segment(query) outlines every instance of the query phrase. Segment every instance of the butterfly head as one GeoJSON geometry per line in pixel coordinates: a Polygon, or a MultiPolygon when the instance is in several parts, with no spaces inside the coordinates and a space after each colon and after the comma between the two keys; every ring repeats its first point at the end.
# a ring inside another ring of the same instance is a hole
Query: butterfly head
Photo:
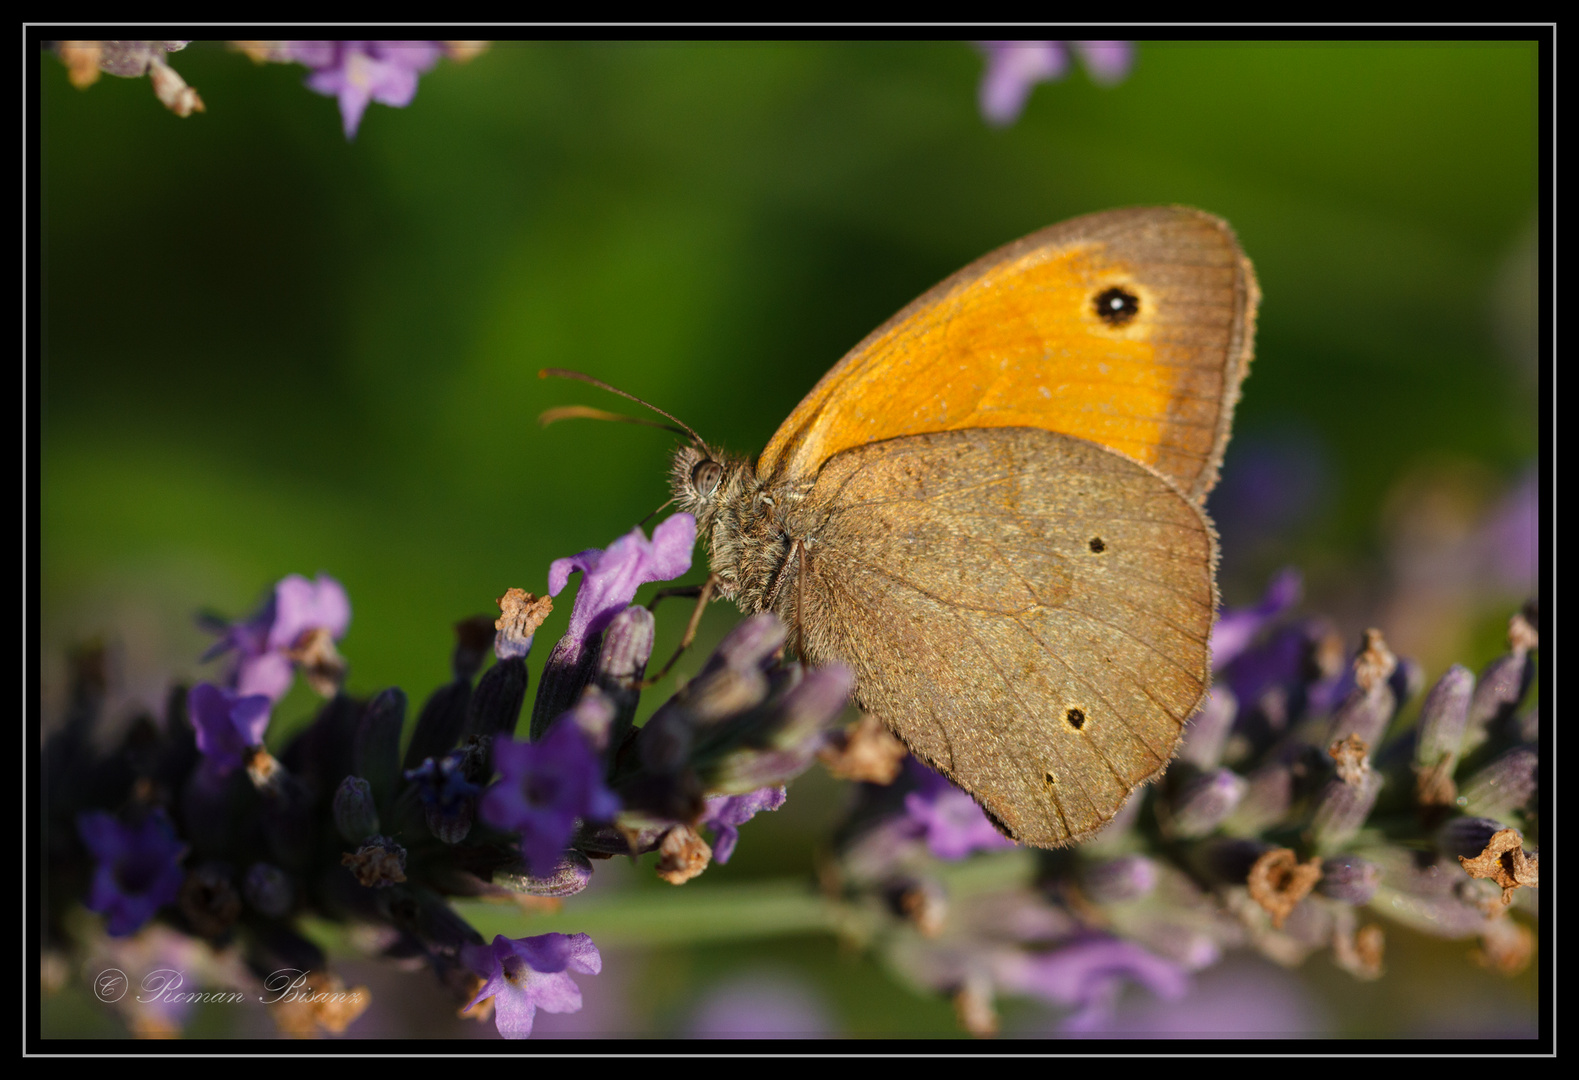
{"type": "Polygon", "coordinates": [[[670,477],[671,490],[678,507],[696,517],[699,533],[706,534],[711,532],[723,507],[735,501],[743,485],[749,481],[751,470],[746,460],[729,458],[698,442],[678,449],[673,458],[670,477]]]}

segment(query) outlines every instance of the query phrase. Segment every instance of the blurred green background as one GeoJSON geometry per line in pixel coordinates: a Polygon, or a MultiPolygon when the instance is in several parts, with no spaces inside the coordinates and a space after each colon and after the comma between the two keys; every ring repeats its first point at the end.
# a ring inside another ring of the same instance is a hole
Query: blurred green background
{"type": "MultiPolygon", "coordinates": [[[[53,55],[39,58],[42,221],[41,671],[47,710],[60,700],[65,645],[98,633],[116,648],[122,705],[158,702],[169,679],[203,676],[195,609],[244,615],[284,573],[328,571],[347,586],[355,614],[343,649],[359,692],[397,683],[418,699],[447,677],[452,625],[515,585],[541,593],[551,559],[612,541],[664,501],[669,435],[633,426],[571,422],[540,430],[537,413],[568,402],[631,411],[592,387],[536,378],[545,365],[591,372],[676,414],[715,444],[754,453],[828,365],[916,294],[991,248],[1078,213],[1149,202],[1194,204],[1229,219],[1256,265],[1264,294],[1256,352],[1219,492],[1225,602],[1250,603],[1278,565],[1303,567],[1309,609],[1333,613],[1350,638],[1372,623],[1435,677],[1454,659],[1478,667],[1501,649],[1502,626],[1535,578],[1420,582],[1418,548],[1439,552],[1476,538],[1536,458],[1537,47],[1533,44],[1141,44],[1126,81],[1099,88],[1080,70],[1036,89],[1017,124],[994,130],[976,109],[983,57],[965,43],[746,45],[500,44],[468,63],[440,62],[404,110],[371,105],[354,142],[345,141],[335,101],[304,90],[302,67],[257,64],[216,44],[196,44],[171,59],[208,108],[183,121],[162,109],[145,81],[107,78],[79,92],[53,55]]],[[[769,958],[823,997],[833,1030],[953,1031],[948,1007],[913,995],[821,935],[631,954],[622,979],[631,1024],[682,1029],[688,1003],[722,977],[769,958]]],[[[1508,983],[1469,964],[1467,942],[1438,946],[1389,927],[1393,975],[1361,989],[1316,957],[1305,977],[1340,1030],[1379,1033],[1375,997],[1450,983],[1525,1018],[1536,1002],[1533,975],[1508,983]]],[[[687,888],[809,874],[816,842],[842,795],[826,777],[802,780],[782,813],[749,825],[737,859],[687,888]]],[[[312,703],[300,689],[279,708],[271,742],[304,720],[312,703]]],[[[1448,1029],[1446,1007],[1402,1012],[1398,1032],[1448,1029]]],[[[661,613],[660,655],[684,623],[680,607],[661,613]]],[[[717,638],[734,614],[715,604],[703,636],[717,638]]],[[[552,641],[569,610],[563,603],[541,634],[552,641]]]]}

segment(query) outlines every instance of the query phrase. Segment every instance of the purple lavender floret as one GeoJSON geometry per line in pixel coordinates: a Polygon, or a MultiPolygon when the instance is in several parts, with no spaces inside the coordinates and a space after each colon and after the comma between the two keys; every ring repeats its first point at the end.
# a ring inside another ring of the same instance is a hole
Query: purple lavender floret
{"type": "Polygon", "coordinates": [[[1061,1025],[1068,1031],[1085,1031],[1100,1027],[1111,1016],[1113,1004],[1126,982],[1140,983],[1165,1000],[1177,1000],[1187,992],[1190,977],[1182,966],[1162,958],[1129,941],[1103,936],[1066,943],[1044,953],[1012,953],[998,958],[995,974],[999,986],[1074,1009],[1061,1025]]]}
{"type": "Polygon", "coordinates": [[[419,767],[404,771],[405,778],[413,784],[423,805],[452,811],[458,804],[479,794],[481,787],[467,780],[463,772],[464,752],[453,752],[441,759],[427,758],[419,767]]]}
{"type": "Polygon", "coordinates": [[[979,90],[979,104],[984,118],[993,126],[1006,126],[1018,119],[1033,88],[1041,82],[1057,80],[1068,71],[1068,46],[1072,46],[1094,81],[1100,84],[1115,84],[1127,75],[1133,61],[1133,47],[1126,41],[1075,42],[1047,41],[982,41],[975,44],[987,57],[987,66],[979,90]]]}
{"type": "Polygon", "coordinates": [[[262,744],[274,701],[264,694],[242,694],[208,683],[199,683],[188,692],[187,712],[196,730],[196,744],[211,768],[219,775],[226,775],[245,763],[245,750],[262,744]]]}
{"type": "Polygon", "coordinates": [[[222,628],[221,639],[204,654],[204,661],[232,650],[238,654],[238,664],[231,687],[241,695],[263,694],[277,701],[289,690],[294,674],[294,661],[288,653],[306,631],[323,629],[336,641],[344,637],[352,615],[347,594],[339,581],[320,573],[314,582],[293,573],[280,581],[256,614],[222,628]]]}
{"type": "Polygon", "coordinates": [[[556,596],[566,587],[571,573],[578,570],[584,575],[575,600],[565,638],[579,643],[604,629],[633,601],[637,589],[644,584],[675,579],[689,570],[697,531],[693,515],[678,512],[657,526],[650,541],[639,527],[614,541],[607,549],[589,549],[570,557],[558,559],[551,564],[548,577],[549,595],[556,596]]]}
{"type": "Polygon", "coordinates": [[[354,138],[367,105],[373,101],[395,107],[405,107],[414,99],[419,76],[432,68],[445,52],[440,41],[286,41],[279,43],[275,53],[277,59],[295,61],[313,69],[305,83],[315,92],[338,99],[347,139],[354,138]]]}
{"type": "Polygon", "coordinates": [[[1287,567],[1274,576],[1260,602],[1249,608],[1226,610],[1221,613],[1212,632],[1210,645],[1213,671],[1221,670],[1247,649],[1261,632],[1288,609],[1299,602],[1302,594],[1302,577],[1297,569],[1287,567]]]}
{"type": "Polygon", "coordinates": [[[565,635],[554,646],[545,662],[533,711],[531,733],[536,738],[564,711],[574,706],[593,675],[601,643],[601,633],[630,605],[640,585],[677,578],[689,571],[696,534],[695,518],[687,513],[677,513],[656,526],[650,541],[639,527],[612,542],[607,549],[589,549],[551,563],[548,576],[549,595],[558,596],[568,584],[571,572],[583,573],[565,635]]]}
{"type": "Polygon", "coordinates": [[[156,809],[136,824],[125,825],[114,815],[102,811],[84,812],[77,817],[77,832],[97,863],[86,902],[89,909],[107,915],[106,930],[111,937],[128,936],[143,926],[160,907],[176,899],[184,877],[180,864],[187,851],[163,809],[156,809]]]}
{"type": "Polygon", "coordinates": [[[587,934],[550,933],[516,940],[497,935],[491,945],[471,946],[464,951],[468,964],[485,981],[466,1008],[492,997],[497,1030],[506,1039],[521,1039],[530,1036],[537,1008],[554,1013],[576,1012],[582,1007],[581,991],[569,973],[598,974],[601,969],[601,955],[587,934]]]}
{"type": "Polygon", "coordinates": [[[905,808],[910,818],[923,828],[929,849],[938,858],[956,860],[977,851],[1008,848],[1016,845],[994,827],[981,808],[967,793],[951,784],[947,779],[911,758],[906,766],[918,789],[905,795],[905,808]]]}
{"type": "Polygon", "coordinates": [[[571,837],[577,818],[609,822],[620,810],[620,801],[604,784],[602,762],[573,722],[562,720],[554,723],[538,742],[519,742],[507,736],[496,737],[493,746],[494,762],[502,777],[485,791],[478,806],[482,818],[495,827],[520,833],[522,852],[533,876],[549,877],[571,837]]]}
{"type": "Polygon", "coordinates": [[[782,806],[786,798],[786,789],[781,786],[770,786],[743,795],[709,797],[706,801],[706,809],[698,825],[711,827],[714,831],[713,859],[720,864],[728,863],[739,837],[738,826],[749,820],[758,812],[776,810],[782,806]]]}

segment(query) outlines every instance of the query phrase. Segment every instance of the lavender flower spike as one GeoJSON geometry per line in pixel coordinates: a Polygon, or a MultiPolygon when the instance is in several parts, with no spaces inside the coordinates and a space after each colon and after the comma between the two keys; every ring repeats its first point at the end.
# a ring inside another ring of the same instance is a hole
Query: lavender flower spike
{"type": "Polygon", "coordinates": [[[610,822],[620,809],[619,799],[604,785],[601,762],[577,726],[568,717],[555,722],[538,742],[519,742],[502,734],[493,743],[494,761],[502,777],[484,792],[478,807],[483,819],[496,827],[520,833],[523,855],[533,876],[550,877],[569,841],[577,818],[610,822]]]}
{"type": "Polygon", "coordinates": [[[97,863],[87,899],[89,909],[107,915],[106,930],[111,937],[127,936],[143,926],[158,908],[177,899],[184,876],[179,865],[187,850],[162,809],[156,809],[136,825],[123,825],[114,815],[98,811],[79,814],[76,822],[79,835],[97,863]]]}
{"type": "Polygon", "coordinates": [[[495,1021],[500,1034],[507,1039],[522,1039],[530,1036],[537,1007],[553,1013],[578,1012],[582,1005],[581,991],[569,973],[598,974],[601,969],[601,955],[587,934],[549,934],[513,940],[499,934],[489,946],[467,946],[465,952],[466,961],[485,981],[466,1008],[492,997],[495,1021]]]}

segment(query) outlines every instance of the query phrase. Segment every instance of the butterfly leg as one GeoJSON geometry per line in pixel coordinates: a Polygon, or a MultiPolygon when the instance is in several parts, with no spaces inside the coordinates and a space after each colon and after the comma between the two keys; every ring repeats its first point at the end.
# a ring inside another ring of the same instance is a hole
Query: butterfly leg
{"type": "Polygon", "coordinates": [[[675,652],[656,675],[643,679],[638,685],[638,689],[645,689],[662,680],[693,641],[703,612],[716,591],[718,578],[716,574],[711,574],[700,586],[675,587],[658,591],[648,605],[649,610],[654,610],[660,600],[672,596],[694,596],[697,602],[692,612],[682,639],[675,652]]]}

